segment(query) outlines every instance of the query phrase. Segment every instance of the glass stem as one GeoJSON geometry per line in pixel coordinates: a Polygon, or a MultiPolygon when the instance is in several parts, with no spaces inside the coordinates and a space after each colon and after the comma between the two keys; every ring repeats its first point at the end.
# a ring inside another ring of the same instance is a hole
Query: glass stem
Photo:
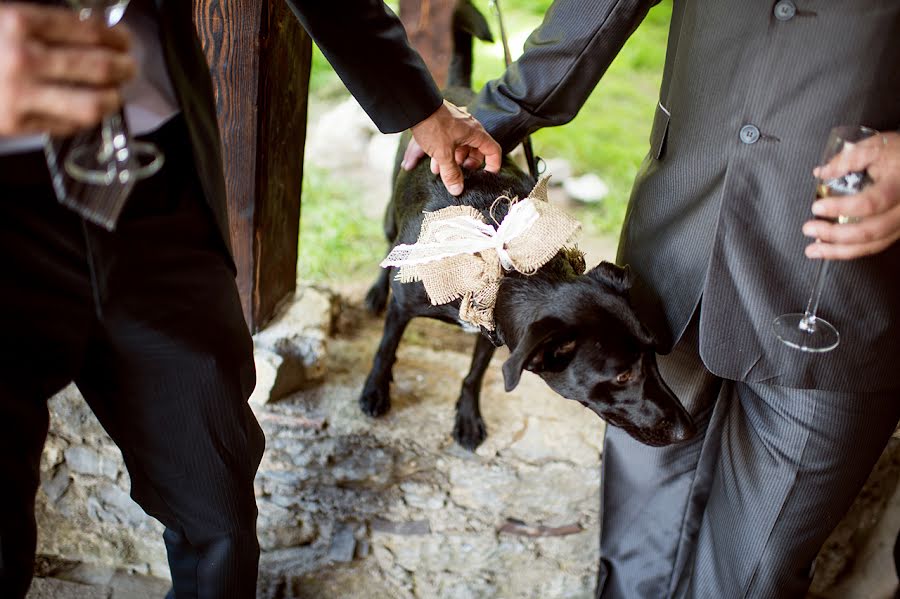
{"type": "Polygon", "coordinates": [[[810,332],[814,331],[816,327],[816,315],[821,294],[828,269],[830,264],[830,260],[820,260],[816,270],[812,291],[805,310],[804,315],[798,326],[803,330],[810,332]]]}

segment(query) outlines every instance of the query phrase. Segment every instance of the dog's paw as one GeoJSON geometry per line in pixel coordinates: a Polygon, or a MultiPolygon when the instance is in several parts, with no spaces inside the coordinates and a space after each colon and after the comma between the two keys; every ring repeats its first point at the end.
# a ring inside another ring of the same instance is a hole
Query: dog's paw
{"type": "Polygon", "coordinates": [[[485,423],[480,416],[472,417],[464,417],[457,414],[453,432],[453,436],[459,445],[468,450],[473,451],[485,440],[487,435],[485,423]]]}
{"type": "Polygon", "coordinates": [[[386,307],[389,295],[389,285],[383,285],[380,280],[373,285],[369,289],[365,297],[364,303],[368,312],[374,315],[378,315],[382,313],[386,307]]]}
{"type": "Polygon", "coordinates": [[[387,413],[390,409],[391,404],[390,399],[389,390],[376,387],[370,388],[366,387],[359,399],[359,404],[362,411],[369,416],[374,417],[378,417],[387,413]]]}

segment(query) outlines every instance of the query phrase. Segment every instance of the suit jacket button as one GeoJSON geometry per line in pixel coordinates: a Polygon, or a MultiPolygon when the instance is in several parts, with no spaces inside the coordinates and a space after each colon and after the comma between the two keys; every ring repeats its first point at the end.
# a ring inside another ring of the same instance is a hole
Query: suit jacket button
{"type": "Polygon", "coordinates": [[[796,5],[790,0],[781,0],[774,6],[774,16],[781,21],[787,21],[793,18],[796,13],[796,5]]]}
{"type": "Polygon", "coordinates": [[[753,144],[757,142],[760,137],[760,131],[756,126],[752,125],[744,125],[740,130],[739,136],[741,141],[746,144],[753,144]]]}

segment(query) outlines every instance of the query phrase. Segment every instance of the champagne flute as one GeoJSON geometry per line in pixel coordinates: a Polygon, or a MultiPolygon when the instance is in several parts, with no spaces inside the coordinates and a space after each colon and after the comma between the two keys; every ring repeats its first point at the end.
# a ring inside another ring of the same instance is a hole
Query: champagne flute
{"type": "MultiPolygon", "coordinates": [[[[79,214],[83,218],[108,230],[113,230],[135,182],[153,175],[162,167],[164,160],[162,152],[153,144],[130,139],[122,110],[104,117],[99,128],[88,129],[66,139],[51,138],[45,143],[44,150],[54,189],[60,203],[79,214]]],[[[65,0],[83,21],[95,15],[101,16],[108,27],[114,27],[123,17],[130,0],[65,0]]]]}
{"type": "MultiPolygon", "coordinates": [[[[825,352],[833,350],[839,344],[840,334],[832,324],[816,315],[830,261],[822,259],[817,265],[810,296],[803,313],[786,313],[773,320],[773,329],[779,340],[790,347],[807,352],[825,352]]],[[[831,159],[860,141],[878,134],[875,130],[860,126],[839,126],[831,130],[823,152],[821,164],[827,164],[831,159]]],[[[866,172],[849,172],[842,176],[827,180],[817,179],[816,198],[852,195],[858,193],[872,181],[866,172]]],[[[838,222],[842,224],[853,221],[848,217],[839,217],[838,222]]]]}
{"type": "MultiPolygon", "coordinates": [[[[70,148],[64,163],[67,173],[77,181],[94,185],[124,184],[146,178],[156,173],[163,165],[163,154],[152,144],[129,139],[122,112],[117,112],[104,117],[101,126],[101,139],[99,144],[84,144],[70,148]]],[[[130,0],[67,0],[70,6],[77,11],[80,18],[85,20],[100,13],[108,27],[113,27],[122,19],[130,0]]]]}

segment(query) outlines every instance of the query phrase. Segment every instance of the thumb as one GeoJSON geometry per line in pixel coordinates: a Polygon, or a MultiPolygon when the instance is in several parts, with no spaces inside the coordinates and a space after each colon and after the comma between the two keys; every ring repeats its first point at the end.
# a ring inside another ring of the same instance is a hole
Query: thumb
{"type": "Polygon", "coordinates": [[[426,155],[424,151],[415,139],[411,138],[404,153],[404,155],[400,166],[405,170],[412,170],[425,155],[426,155]]]}
{"type": "Polygon", "coordinates": [[[449,193],[454,196],[460,195],[463,190],[463,174],[454,159],[441,161],[438,164],[441,178],[449,193]]]}
{"type": "Polygon", "coordinates": [[[853,144],[848,144],[824,166],[820,166],[814,169],[814,176],[825,179],[841,176],[849,172],[864,170],[878,158],[884,145],[886,145],[886,140],[883,135],[876,135],[853,144]]]}

